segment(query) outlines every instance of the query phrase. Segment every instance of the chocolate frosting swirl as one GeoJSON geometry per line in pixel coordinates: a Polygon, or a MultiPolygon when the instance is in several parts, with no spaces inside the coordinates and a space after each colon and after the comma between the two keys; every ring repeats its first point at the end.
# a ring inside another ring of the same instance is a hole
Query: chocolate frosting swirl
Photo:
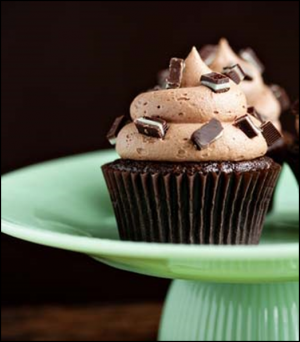
{"type": "MultiPolygon", "coordinates": [[[[230,90],[224,93],[215,93],[210,89],[200,84],[200,77],[212,71],[202,60],[196,48],[193,49],[185,61],[185,65],[181,88],[152,91],[140,94],[131,104],[130,113],[133,120],[146,116],[151,118],[160,117],[168,122],[169,128],[164,140],[146,136],[138,133],[134,123],[129,124],[122,129],[117,138],[117,151],[122,159],[175,162],[226,161],[238,161],[255,159],[265,155],[267,151],[267,143],[261,134],[250,140],[242,131],[233,125],[236,118],[244,115],[247,111],[247,103],[244,93],[238,85],[230,80],[230,90]],[[223,135],[217,140],[201,151],[197,150],[191,140],[192,134],[213,118],[219,120],[224,128],[223,135]]],[[[253,122],[259,127],[260,122],[252,117],[253,122]]]]}

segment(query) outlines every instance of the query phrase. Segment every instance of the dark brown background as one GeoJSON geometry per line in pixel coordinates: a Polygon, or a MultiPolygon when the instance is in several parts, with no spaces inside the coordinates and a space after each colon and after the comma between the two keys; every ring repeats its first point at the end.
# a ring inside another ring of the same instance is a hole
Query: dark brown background
{"type": "MultiPolygon", "coordinates": [[[[183,1],[169,3],[164,1],[90,2],[1,2],[1,51],[2,173],[33,163],[66,155],[109,147],[104,136],[114,117],[127,111],[131,100],[137,93],[155,84],[156,71],[167,66],[170,57],[186,55],[193,44],[215,43],[222,36],[226,36],[235,48],[250,46],[256,50],[267,67],[266,78],[285,86],[292,98],[298,97],[299,25],[299,1],[260,2],[212,1],[191,2],[183,1]]],[[[2,236],[1,240],[2,304],[8,305],[28,303],[102,301],[122,301],[163,298],[168,282],[118,271],[99,264],[86,257],[26,243],[2,236]]]]}

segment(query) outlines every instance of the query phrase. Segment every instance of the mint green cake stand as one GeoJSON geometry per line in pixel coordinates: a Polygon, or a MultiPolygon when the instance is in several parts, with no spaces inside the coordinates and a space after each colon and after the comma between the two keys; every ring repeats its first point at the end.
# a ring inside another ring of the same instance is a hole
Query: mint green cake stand
{"type": "MultiPolygon", "coordinates": [[[[100,165],[116,158],[115,152],[105,151],[62,159],[30,167],[7,175],[2,178],[2,232],[15,237],[32,242],[87,254],[103,263],[122,269],[147,275],[175,279],[170,289],[164,308],[158,340],[166,341],[299,341],[299,245],[298,186],[289,169],[285,167],[277,195],[275,213],[267,219],[261,245],[257,246],[222,247],[214,246],[189,246],[181,245],[136,243],[119,241],[115,220],[107,191],[100,169],[100,165]]],[[[151,291],[151,287],[144,290],[151,291]]]]}

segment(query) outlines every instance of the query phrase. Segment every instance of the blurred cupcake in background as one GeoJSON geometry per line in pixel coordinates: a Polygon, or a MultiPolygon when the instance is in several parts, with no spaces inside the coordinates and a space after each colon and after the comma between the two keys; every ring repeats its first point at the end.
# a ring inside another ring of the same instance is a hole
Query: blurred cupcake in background
{"type": "Polygon", "coordinates": [[[277,93],[274,93],[274,86],[267,86],[264,82],[262,75],[264,67],[255,54],[252,49],[248,48],[241,51],[239,55],[236,54],[229,45],[226,39],[221,39],[219,43],[215,48],[214,58],[210,56],[209,65],[212,70],[219,72],[223,72],[223,70],[234,65],[239,64],[246,75],[244,79],[239,85],[246,96],[248,105],[255,107],[256,111],[266,120],[270,120],[279,129],[281,129],[280,120],[279,120],[281,112],[286,109],[287,104],[285,102],[284,107],[280,104],[279,93],[279,87],[276,89],[277,93]]]}
{"type": "MultiPolygon", "coordinates": [[[[280,86],[275,84],[267,85],[262,76],[265,69],[263,64],[251,48],[242,49],[237,55],[233,50],[226,39],[222,38],[217,46],[204,46],[199,52],[204,56],[207,64],[214,70],[220,72],[229,67],[238,64],[242,69],[245,74],[245,79],[239,84],[246,96],[249,110],[255,110],[264,121],[271,121],[282,134],[289,140],[291,136],[287,133],[283,133],[280,121],[280,116],[290,108],[290,99],[285,90],[280,86]]],[[[286,142],[284,137],[271,147],[269,147],[268,155],[281,164],[284,162],[286,151],[286,142]]]]}

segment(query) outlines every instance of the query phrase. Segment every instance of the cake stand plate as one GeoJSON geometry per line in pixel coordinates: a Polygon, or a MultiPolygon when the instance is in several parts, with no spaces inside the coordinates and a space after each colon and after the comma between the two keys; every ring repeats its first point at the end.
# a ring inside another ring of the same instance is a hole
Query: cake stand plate
{"type": "Polygon", "coordinates": [[[298,186],[289,168],[285,166],[276,197],[274,213],[267,218],[262,241],[259,246],[199,246],[126,242],[119,240],[115,220],[106,186],[100,170],[101,165],[118,157],[113,151],[104,151],[60,159],[27,168],[2,176],[2,232],[20,239],[58,248],[84,253],[102,262],[117,268],[147,275],[175,279],[169,291],[164,309],[159,336],[160,341],[299,341],[299,203],[298,186]]]}

